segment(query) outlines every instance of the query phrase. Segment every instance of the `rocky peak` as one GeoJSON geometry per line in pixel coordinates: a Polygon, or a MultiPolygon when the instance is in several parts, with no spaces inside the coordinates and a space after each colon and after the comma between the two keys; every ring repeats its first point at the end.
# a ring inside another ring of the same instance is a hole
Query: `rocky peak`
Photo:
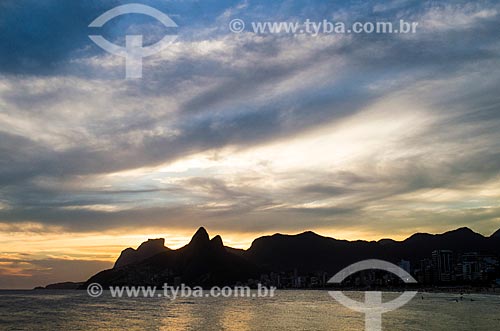
{"type": "Polygon", "coordinates": [[[144,242],[138,247],[137,251],[139,252],[143,251],[144,252],[153,250],[154,251],[163,250],[165,247],[165,240],[164,238],[160,238],[158,239],[148,239],[148,241],[144,242]]]}
{"type": "Polygon", "coordinates": [[[120,256],[115,263],[114,268],[119,268],[128,265],[140,262],[159,253],[169,250],[168,248],[164,246],[166,239],[160,238],[158,239],[150,239],[147,241],[142,243],[137,249],[129,248],[126,249],[121,252],[120,256]]]}
{"type": "Polygon", "coordinates": [[[490,236],[493,238],[500,238],[500,228],[499,230],[495,232],[495,233],[490,236]]]}
{"type": "Polygon", "coordinates": [[[221,249],[225,249],[224,246],[222,239],[220,235],[218,235],[213,238],[212,238],[210,242],[213,249],[217,249],[217,250],[221,249]]]}
{"type": "Polygon", "coordinates": [[[191,240],[188,246],[204,246],[211,242],[210,241],[208,233],[204,227],[200,227],[194,235],[191,240]]]}

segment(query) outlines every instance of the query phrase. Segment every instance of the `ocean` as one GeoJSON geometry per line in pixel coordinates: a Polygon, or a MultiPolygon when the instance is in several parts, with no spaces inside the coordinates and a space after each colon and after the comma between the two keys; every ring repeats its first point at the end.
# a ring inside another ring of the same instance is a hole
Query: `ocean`
{"type": "MultiPolygon", "coordinates": [[[[324,291],[277,291],[275,298],[213,298],[177,299],[172,301],[166,298],[152,298],[116,299],[105,293],[101,298],[90,298],[85,291],[0,291],[0,330],[34,330],[38,331],[107,330],[133,331],[138,330],[234,330],[238,331],[287,330],[364,330],[364,315],[350,310],[340,305],[324,291]]],[[[453,294],[419,293],[412,301],[402,308],[383,315],[383,330],[399,331],[426,330],[447,331],[500,330],[500,296],[475,294],[465,295],[463,300],[456,301],[461,296],[453,294]]],[[[363,301],[364,295],[360,292],[347,294],[359,301],[363,301]]],[[[391,300],[400,294],[394,293],[384,293],[384,301],[391,300]]]]}

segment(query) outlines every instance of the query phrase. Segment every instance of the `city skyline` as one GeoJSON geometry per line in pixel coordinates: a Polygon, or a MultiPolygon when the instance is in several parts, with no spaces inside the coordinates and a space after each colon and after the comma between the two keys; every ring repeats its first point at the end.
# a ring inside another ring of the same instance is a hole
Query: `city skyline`
{"type": "MultiPolygon", "coordinates": [[[[341,269],[349,268],[358,263],[391,263],[415,278],[412,286],[422,288],[435,285],[440,289],[447,286],[462,286],[470,289],[493,288],[500,283],[500,231],[491,237],[484,237],[467,228],[462,228],[437,235],[415,234],[403,241],[383,240],[377,242],[357,241],[344,241],[318,235],[310,231],[295,235],[277,234],[256,238],[248,249],[243,250],[228,246],[220,235],[210,236],[204,227],[198,229],[188,243],[177,249],[166,246],[164,238],[150,239],[137,247],[124,249],[111,267],[100,271],[85,281],[74,283],[63,281],[48,285],[47,289],[82,289],[96,283],[103,287],[118,285],[135,285],[186,284],[194,286],[205,285],[234,285],[254,286],[261,284],[267,287],[286,288],[323,288],[331,285],[328,281],[336,274],[342,274],[341,269]]],[[[372,285],[397,288],[406,285],[395,274],[391,275],[379,270],[367,271],[360,273],[352,272],[350,278],[336,285],[359,288],[372,285]],[[364,277],[368,282],[360,282],[364,277]]]]}
{"type": "MultiPolygon", "coordinates": [[[[120,266],[119,261],[122,257],[123,253],[131,249],[136,250],[148,242],[157,245],[161,241],[161,246],[167,249],[177,250],[187,246],[192,239],[192,230],[189,235],[181,238],[177,237],[149,236],[147,241],[140,239],[137,243],[129,245],[104,246],[96,245],[89,253],[100,258],[99,262],[80,260],[61,260],[62,263],[51,268],[51,273],[37,275],[43,277],[19,277],[13,276],[0,278],[0,289],[12,288],[17,289],[22,288],[26,289],[53,284],[68,282],[82,282],[98,271],[120,266]],[[111,251],[99,251],[103,247],[111,251]]],[[[310,231],[305,231],[297,234],[271,233],[255,237],[245,246],[234,245],[234,241],[229,240],[222,234],[224,245],[230,249],[238,249],[248,251],[253,243],[262,238],[267,238],[278,235],[289,237],[296,237],[311,234],[318,237],[353,243],[363,241],[359,239],[354,239],[347,241],[343,238],[331,237],[310,231]]],[[[450,234],[463,232],[487,238],[498,238],[500,234],[500,229],[490,236],[483,236],[465,227],[441,233],[429,234],[436,237],[450,234]]],[[[430,235],[425,233],[415,233],[398,241],[393,238],[384,238],[372,241],[368,240],[364,243],[403,243],[420,235],[430,235]]],[[[415,274],[421,285],[427,285],[436,282],[433,272],[424,276],[415,274]]],[[[460,254],[476,253],[481,252],[473,243],[469,248],[461,249],[460,254]]],[[[422,263],[427,263],[429,267],[434,268],[433,264],[437,264],[433,259],[430,255],[428,261],[412,261],[420,263],[418,268],[425,269],[422,263]]],[[[417,264],[412,264],[408,261],[408,267],[402,269],[413,272],[417,264]]],[[[36,242],[27,246],[28,251],[39,249],[36,242]]],[[[52,241],[52,245],[56,246],[62,243],[56,239],[52,241]]],[[[399,260],[394,262],[401,262],[406,261],[407,256],[401,256],[399,260]]],[[[448,251],[455,255],[455,251],[441,248],[436,251],[448,251]]],[[[105,240],[108,244],[111,237],[103,237],[97,240],[105,240]]],[[[39,260],[33,263],[48,263],[44,260],[39,260]]],[[[497,269],[500,256],[496,256],[496,262],[497,269]]],[[[492,254],[491,250],[487,249],[483,253],[492,254]]],[[[80,241],[87,242],[88,238],[81,238],[80,241]]],[[[72,246],[63,248],[70,251],[72,246]]]]}

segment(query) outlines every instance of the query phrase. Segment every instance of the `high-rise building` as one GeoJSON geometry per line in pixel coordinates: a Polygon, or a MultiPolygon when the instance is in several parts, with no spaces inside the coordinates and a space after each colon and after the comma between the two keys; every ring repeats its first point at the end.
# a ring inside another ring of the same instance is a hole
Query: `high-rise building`
{"type": "Polygon", "coordinates": [[[432,258],[434,270],[435,271],[434,275],[435,281],[440,282],[448,282],[452,281],[452,277],[453,263],[452,265],[453,252],[450,250],[437,250],[432,252],[432,258]]]}

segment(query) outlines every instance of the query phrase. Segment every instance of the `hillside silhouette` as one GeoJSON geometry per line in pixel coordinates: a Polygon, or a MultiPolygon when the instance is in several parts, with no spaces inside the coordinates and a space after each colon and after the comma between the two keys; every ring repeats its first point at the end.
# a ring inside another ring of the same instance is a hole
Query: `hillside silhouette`
{"type": "Polygon", "coordinates": [[[302,274],[323,272],[332,275],[350,264],[363,260],[376,258],[396,263],[401,260],[407,260],[414,264],[431,256],[434,250],[448,250],[460,253],[475,252],[500,255],[500,236],[498,231],[490,237],[486,237],[467,228],[462,228],[437,235],[418,233],[403,241],[385,239],[378,241],[346,241],[322,236],[310,231],[295,235],[278,234],[257,238],[247,250],[236,249],[224,246],[222,238],[217,235],[211,239],[203,226],[194,235],[190,242],[184,247],[175,250],[164,247],[164,239],[148,240],[136,249],[128,248],[122,252],[112,269],[102,271],[90,278],[83,287],[91,283],[99,283],[104,286],[125,285],[160,285],[165,283],[209,286],[218,285],[231,285],[247,283],[251,279],[258,279],[265,275],[291,272],[302,274]]]}

